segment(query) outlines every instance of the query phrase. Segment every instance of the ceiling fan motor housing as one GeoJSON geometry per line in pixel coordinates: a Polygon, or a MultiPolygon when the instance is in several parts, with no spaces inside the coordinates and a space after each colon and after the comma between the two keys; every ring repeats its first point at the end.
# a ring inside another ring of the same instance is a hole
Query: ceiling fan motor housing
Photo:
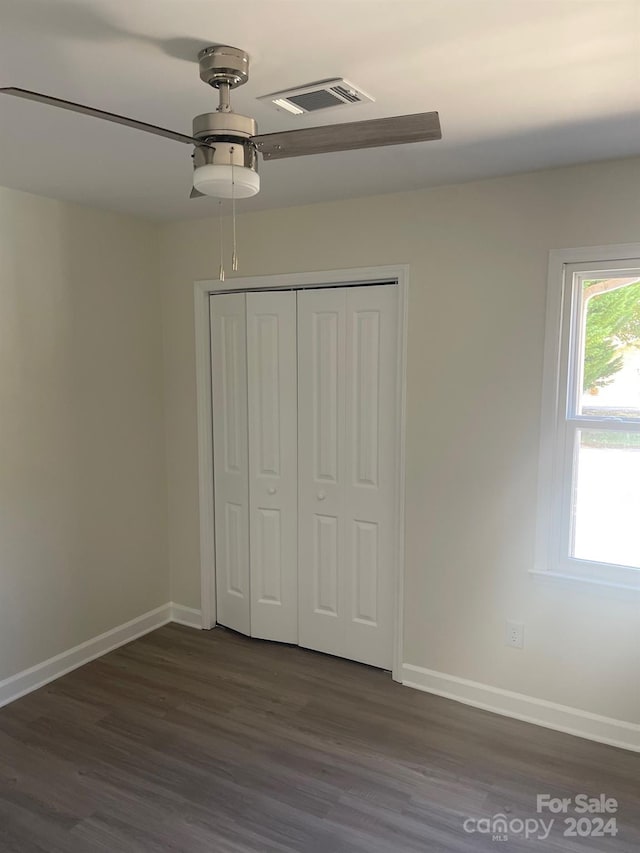
{"type": "Polygon", "coordinates": [[[194,165],[217,164],[240,166],[257,171],[257,150],[252,138],[257,132],[256,122],[251,118],[234,113],[216,112],[202,114],[193,119],[193,137],[202,141],[205,145],[196,147],[194,153],[194,165]]]}
{"type": "Polygon", "coordinates": [[[248,197],[256,193],[259,188],[257,149],[252,139],[256,132],[256,122],[251,118],[228,112],[217,112],[198,115],[193,122],[193,137],[204,143],[195,147],[193,156],[194,170],[194,184],[198,189],[201,181],[213,180],[216,188],[215,194],[228,197],[233,193],[237,198],[248,197]],[[228,179],[230,165],[235,168],[235,172],[231,171],[233,182],[233,190],[228,179]]]}

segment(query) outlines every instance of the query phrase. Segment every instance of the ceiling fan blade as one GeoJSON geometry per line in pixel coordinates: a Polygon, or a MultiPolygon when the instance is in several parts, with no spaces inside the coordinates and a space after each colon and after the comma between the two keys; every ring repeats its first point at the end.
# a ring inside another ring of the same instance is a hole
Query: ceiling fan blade
{"type": "Polygon", "coordinates": [[[0,93],[18,97],[57,107],[130,127],[139,130],[188,144],[201,144],[193,137],[147,123],[69,101],[15,87],[0,88],[0,93]]]}
{"type": "Polygon", "coordinates": [[[192,199],[202,197],[206,196],[205,195],[205,194],[199,191],[194,187],[193,187],[190,194],[189,198],[192,199]]]}
{"type": "Polygon", "coordinates": [[[259,135],[252,138],[266,161],[290,157],[400,144],[412,143],[440,139],[442,135],[438,112],[427,112],[418,114],[323,126],[259,135]]]}

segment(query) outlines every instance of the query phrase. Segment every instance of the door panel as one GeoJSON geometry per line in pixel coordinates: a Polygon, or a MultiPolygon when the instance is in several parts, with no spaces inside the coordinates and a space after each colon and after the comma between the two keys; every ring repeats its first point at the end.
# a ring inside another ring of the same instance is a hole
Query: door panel
{"type": "Polygon", "coordinates": [[[349,576],[346,583],[351,596],[345,627],[345,646],[349,651],[348,657],[391,669],[393,661],[393,632],[395,605],[396,470],[398,421],[397,390],[397,332],[398,290],[397,286],[372,286],[346,289],[346,398],[349,402],[346,410],[345,479],[346,524],[349,528],[348,556],[345,569],[349,576]]]}
{"type": "Polygon", "coordinates": [[[302,291],[298,293],[299,495],[299,623],[300,645],[391,669],[393,644],[395,524],[396,497],[395,492],[396,431],[397,289],[394,285],[302,291]]]}
{"type": "Polygon", "coordinates": [[[249,557],[249,497],[248,474],[247,420],[246,320],[244,294],[218,294],[210,297],[214,472],[214,488],[217,620],[220,624],[246,634],[250,634],[249,557]]]}
{"type": "Polygon", "coordinates": [[[298,642],[297,579],[297,394],[296,345],[296,299],[293,291],[247,293],[247,346],[248,372],[250,532],[251,634],[255,637],[293,643],[298,642]]]}
{"type": "Polygon", "coordinates": [[[342,566],[344,550],[344,486],[342,479],[344,464],[345,426],[345,294],[343,289],[320,289],[298,292],[298,442],[299,544],[299,645],[337,655],[344,655],[344,598],[342,566]]]}
{"type": "Polygon", "coordinates": [[[251,565],[256,569],[251,583],[256,585],[256,600],[258,604],[263,603],[282,605],[282,583],[281,512],[277,509],[257,508],[255,516],[251,521],[254,535],[252,539],[252,558],[251,565]]]}
{"type": "Polygon", "coordinates": [[[314,613],[333,617],[338,616],[338,567],[339,563],[338,546],[338,519],[334,516],[329,516],[314,514],[315,539],[314,544],[314,563],[313,567],[314,577],[314,613]]]}
{"type": "Polygon", "coordinates": [[[353,482],[363,486],[378,486],[379,424],[378,420],[380,381],[380,312],[367,312],[354,312],[352,334],[352,379],[355,396],[353,400],[353,427],[352,431],[353,445],[353,482]]]}
{"type": "Polygon", "coordinates": [[[331,311],[319,311],[312,316],[312,337],[314,348],[312,359],[314,398],[315,458],[315,480],[336,483],[338,468],[338,424],[339,390],[338,336],[340,330],[339,313],[331,311]]]}
{"type": "Polygon", "coordinates": [[[353,535],[353,607],[352,618],[357,621],[377,626],[378,598],[378,524],[369,522],[354,521],[352,529],[353,535]]]}

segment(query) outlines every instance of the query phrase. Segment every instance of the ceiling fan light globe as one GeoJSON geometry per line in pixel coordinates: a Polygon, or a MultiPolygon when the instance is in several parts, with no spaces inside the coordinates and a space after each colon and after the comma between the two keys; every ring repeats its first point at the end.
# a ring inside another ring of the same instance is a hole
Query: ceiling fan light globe
{"type": "Polygon", "coordinates": [[[241,166],[233,166],[225,164],[207,164],[195,168],[193,176],[193,184],[196,190],[208,196],[219,198],[234,198],[239,199],[246,198],[256,195],[260,189],[260,178],[258,173],[251,169],[241,166]]]}

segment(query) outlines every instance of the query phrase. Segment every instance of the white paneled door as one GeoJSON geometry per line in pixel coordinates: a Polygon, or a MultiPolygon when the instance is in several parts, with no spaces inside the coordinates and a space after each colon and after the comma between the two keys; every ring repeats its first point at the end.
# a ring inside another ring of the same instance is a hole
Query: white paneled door
{"type": "Polygon", "coordinates": [[[249,445],[251,636],[296,644],[298,640],[297,521],[297,370],[296,347],[296,294],[292,291],[247,293],[248,410],[249,414],[249,445]]]}
{"type": "Polygon", "coordinates": [[[369,286],[302,291],[298,293],[299,464],[299,643],[303,646],[390,669],[393,655],[394,576],[396,503],[395,480],[397,421],[396,389],[397,347],[397,288],[392,286],[369,286]]]}
{"type": "Polygon", "coordinates": [[[251,617],[249,561],[249,508],[246,323],[245,293],[214,295],[210,299],[212,378],[213,436],[217,620],[220,624],[250,635],[251,617]]]}
{"type": "Polygon", "coordinates": [[[398,290],[393,284],[301,290],[220,294],[211,297],[211,332],[217,609],[217,622],[255,637],[288,642],[388,669],[392,668],[396,542],[396,472],[399,417],[397,404],[398,290]]]}

